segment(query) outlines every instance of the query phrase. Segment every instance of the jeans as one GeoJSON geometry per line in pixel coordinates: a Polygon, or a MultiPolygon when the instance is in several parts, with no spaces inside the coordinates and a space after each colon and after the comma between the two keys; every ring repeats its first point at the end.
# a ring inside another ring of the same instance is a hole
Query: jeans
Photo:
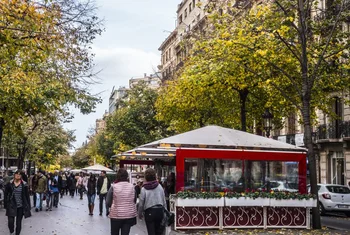
{"type": "Polygon", "coordinates": [[[121,231],[121,235],[129,235],[131,226],[135,225],[136,223],[136,218],[133,218],[129,219],[110,219],[111,223],[111,235],[118,235],[120,234],[119,232],[121,231]]]}
{"type": "Polygon", "coordinates": [[[36,207],[37,194],[35,193],[33,193],[33,207],[36,207]]]}
{"type": "Polygon", "coordinates": [[[42,209],[42,204],[44,193],[36,193],[36,208],[38,209],[42,209]]]}
{"type": "Polygon", "coordinates": [[[47,209],[52,209],[53,203],[53,194],[49,193],[46,195],[46,201],[47,209]]]}
{"type": "Polygon", "coordinates": [[[147,229],[148,235],[162,235],[164,231],[165,227],[160,225],[163,219],[164,214],[163,210],[164,211],[163,207],[152,207],[147,209],[146,208],[144,215],[147,229]]]}
{"type": "Polygon", "coordinates": [[[9,216],[8,219],[8,228],[9,226],[10,233],[17,232],[14,234],[19,235],[20,235],[22,222],[23,216],[23,207],[19,207],[21,208],[17,208],[17,215],[18,216],[14,217],[9,216]],[[14,226],[15,220],[16,217],[16,232],[14,226]]]}
{"type": "Polygon", "coordinates": [[[56,207],[58,206],[59,200],[59,192],[56,192],[52,194],[53,198],[53,206],[56,207]]]}
{"type": "Polygon", "coordinates": [[[95,201],[96,194],[87,194],[88,202],[89,205],[94,205],[94,201],[95,201]]]}
{"type": "MultiPolygon", "coordinates": [[[[108,194],[100,194],[99,197],[99,210],[101,215],[103,212],[103,200],[107,199],[106,198],[106,195],[108,194]]],[[[107,205],[105,205],[106,210],[106,214],[108,214],[108,212],[107,205]]]]}

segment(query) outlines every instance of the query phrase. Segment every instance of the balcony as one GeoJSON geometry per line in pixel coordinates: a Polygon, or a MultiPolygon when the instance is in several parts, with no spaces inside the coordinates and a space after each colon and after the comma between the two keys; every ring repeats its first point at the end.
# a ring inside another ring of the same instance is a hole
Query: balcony
{"type": "Polygon", "coordinates": [[[336,123],[319,125],[317,128],[316,136],[316,140],[323,140],[338,139],[342,139],[348,137],[350,137],[350,121],[338,122],[336,123]]]}

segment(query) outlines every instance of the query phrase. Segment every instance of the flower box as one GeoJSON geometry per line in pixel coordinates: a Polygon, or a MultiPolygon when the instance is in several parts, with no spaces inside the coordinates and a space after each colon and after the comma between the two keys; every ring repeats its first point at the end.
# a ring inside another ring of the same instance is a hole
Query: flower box
{"type": "Polygon", "coordinates": [[[306,207],[317,207],[317,200],[315,199],[308,199],[310,200],[303,199],[305,206],[306,207]]]}
{"type": "Polygon", "coordinates": [[[192,198],[185,198],[187,199],[178,198],[176,201],[176,206],[181,207],[223,207],[225,202],[223,197],[221,198],[212,198],[208,199],[198,198],[200,199],[192,198]]]}
{"type": "Polygon", "coordinates": [[[270,199],[270,206],[273,207],[306,207],[305,200],[291,199],[284,199],[280,200],[274,199],[270,199]]]}
{"type": "Polygon", "coordinates": [[[225,206],[269,206],[270,204],[270,199],[268,198],[255,198],[257,199],[241,197],[239,198],[225,198],[225,206]]]}

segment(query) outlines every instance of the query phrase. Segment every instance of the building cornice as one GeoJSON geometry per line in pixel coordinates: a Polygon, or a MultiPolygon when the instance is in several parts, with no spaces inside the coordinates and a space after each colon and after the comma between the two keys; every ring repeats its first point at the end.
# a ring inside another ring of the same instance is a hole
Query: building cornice
{"type": "Polygon", "coordinates": [[[183,0],[179,5],[178,3],[178,8],[176,12],[176,13],[180,13],[179,12],[184,6],[188,1],[189,0],[183,0]]]}
{"type": "Polygon", "coordinates": [[[177,29],[175,29],[163,42],[158,49],[160,51],[162,51],[171,40],[172,39],[177,35],[177,29]]]}

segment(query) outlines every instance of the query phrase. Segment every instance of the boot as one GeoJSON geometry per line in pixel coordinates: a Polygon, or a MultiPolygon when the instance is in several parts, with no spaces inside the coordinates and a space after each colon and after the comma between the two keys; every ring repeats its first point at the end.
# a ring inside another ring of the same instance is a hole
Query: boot
{"type": "Polygon", "coordinates": [[[91,207],[91,215],[93,215],[94,208],[94,204],[92,204],[91,207]]]}

